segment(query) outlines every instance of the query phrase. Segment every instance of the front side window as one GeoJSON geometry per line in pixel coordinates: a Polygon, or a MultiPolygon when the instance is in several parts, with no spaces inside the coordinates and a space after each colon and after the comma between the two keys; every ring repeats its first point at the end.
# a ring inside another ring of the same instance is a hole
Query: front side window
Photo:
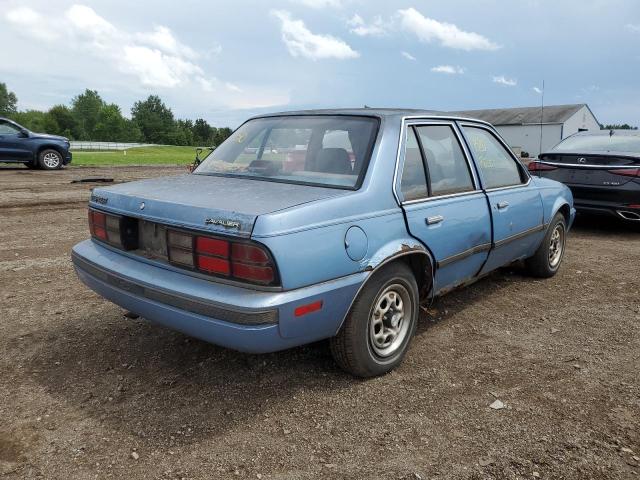
{"type": "Polygon", "coordinates": [[[194,174],[208,174],[250,178],[344,188],[357,188],[366,171],[378,128],[378,120],[370,117],[340,116],[284,116],[254,119],[247,122],[239,128],[195,169],[194,174]]]}
{"type": "Polygon", "coordinates": [[[481,170],[486,189],[497,188],[516,185],[524,183],[526,179],[521,169],[514,158],[510,155],[506,149],[497,139],[492,133],[484,129],[476,127],[464,127],[465,133],[469,141],[469,146],[473,154],[479,169],[481,170]]]}
{"type": "Polygon", "coordinates": [[[19,133],[20,131],[16,126],[10,123],[4,122],[0,122],[0,135],[15,135],[19,133]]]}
{"type": "Polygon", "coordinates": [[[450,126],[433,125],[416,127],[425,157],[432,196],[447,195],[475,190],[468,164],[454,132],[450,126]]]}

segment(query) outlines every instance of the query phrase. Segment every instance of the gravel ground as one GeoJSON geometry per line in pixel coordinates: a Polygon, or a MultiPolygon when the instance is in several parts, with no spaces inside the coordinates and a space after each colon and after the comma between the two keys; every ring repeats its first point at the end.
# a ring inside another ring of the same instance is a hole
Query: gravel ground
{"type": "Polygon", "coordinates": [[[88,236],[85,206],[91,184],[71,184],[70,180],[90,176],[113,176],[117,181],[182,172],[175,168],[71,168],[57,172],[30,171],[22,168],[0,168],[0,478],[86,479],[90,478],[163,479],[261,478],[500,479],[523,478],[607,479],[640,478],[640,230],[595,218],[581,218],[570,236],[564,264],[556,278],[540,281],[525,277],[517,267],[502,270],[472,286],[438,299],[422,321],[403,366],[385,377],[364,381],[345,375],[333,364],[325,342],[261,357],[226,350],[138,320],[123,319],[122,310],[86,289],[76,278],[69,257],[71,246],[88,236]],[[496,411],[489,406],[498,398],[505,407],[496,411]]]}

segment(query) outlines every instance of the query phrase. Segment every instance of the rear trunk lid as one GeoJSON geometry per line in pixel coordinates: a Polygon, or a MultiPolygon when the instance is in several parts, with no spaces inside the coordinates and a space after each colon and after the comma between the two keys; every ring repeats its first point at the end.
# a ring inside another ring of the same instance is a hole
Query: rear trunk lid
{"type": "Polygon", "coordinates": [[[633,177],[612,173],[612,170],[622,170],[640,167],[640,156],[632,154],[617,153],[566,153],[546,153],[539,156],[540,161],[556,168],[555,170],[542,171],[542,176],[567,184],[574,185],[609,186],[621,186],[632,180],[633,177]]]}
{"type": "Polygon", "coordinates": [[[169,225],[177,227],[240,237],[249,237],[258,216],[326,198],[351,193],[347,190],[239,178],[192,174],[182,176],[151,179],[94,189],[91,196],[90,205],[96,208],[106,209],[118,214],[141,219],[145,221],[169,225]]]}

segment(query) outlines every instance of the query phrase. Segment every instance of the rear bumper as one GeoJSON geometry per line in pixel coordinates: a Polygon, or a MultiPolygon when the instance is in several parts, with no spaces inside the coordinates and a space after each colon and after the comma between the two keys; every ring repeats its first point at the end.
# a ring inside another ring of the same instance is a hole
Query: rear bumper
{"type": "Polygon", "coordinates": [[[640,184],[633,179],[624,185],[616,187],[588,186],[582,185],[568,185],[572,192],[574,199],[574,206],[578,212],[615,216],[617,218],[625,218],[626,212],[631,212],[631,217],[635,213],[640,217],[640,209],[636,208],[629,208],[628,205],[636,205],[640,204],[640,184]]]}
{"type": "Polygon", "coordinates": [[[149,320],[214,344],[245,352],[260,353],[276,351],[331,337],[337,333],[356,293],[369,273],[364,272],[323,283],[290,291],[261,291],[218,283],[171,270],[128,256],[87,240],[75,246],[72,252],[72,258],[78,277],[90,288],[112,302],[149,320]],[[294,311],[297,307],[322,299],[322,310],[295,318],[294,311]]]}

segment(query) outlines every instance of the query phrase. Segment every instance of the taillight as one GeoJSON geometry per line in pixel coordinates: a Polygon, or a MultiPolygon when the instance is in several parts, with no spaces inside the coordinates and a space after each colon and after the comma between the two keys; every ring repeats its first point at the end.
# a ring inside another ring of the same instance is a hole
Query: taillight
{"type": "Polygon", "coordinates": [[[640,177],[640,168],[630,168],[626,169],[616,169],[608,170],[610,173],[618,175],[633,177],[640,177]]]}
{"type": "Polygon", "coordinates": [[[89,209],[88,214],[89,227],[92,237],[105,242],[122,249],[129,250],[137,248],[137,222],[133,219],[109,214],[91,209],[89,209]]]}
{"type": "Polygon", "coordinates": [[[275,285],[277,281],[276,268],[271,256],[265,248],[257,244],[244,242],[234,242],[226,239],[195,235],[185,232],[173,230],[167,230],[168,257],[170,262],[179,266],[186,266],[207,274],[263,285],[275,285]]]}
{"type": "Polygon", "coordinates": [[[557,169],[558,167],[539,162],[540,161],[533,161],[528,164],[528,170],[531,172],[548,171],[557,169]]]}

